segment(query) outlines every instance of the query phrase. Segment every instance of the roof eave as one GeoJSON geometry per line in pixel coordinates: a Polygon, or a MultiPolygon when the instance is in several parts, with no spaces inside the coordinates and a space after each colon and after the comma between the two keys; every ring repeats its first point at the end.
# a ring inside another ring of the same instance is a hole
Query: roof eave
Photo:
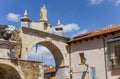
{"type": "Polygon", "coordinates": [[[98,37],[98,36],[103,37],[105,35],[112,34],[113,33],[120,32],[120,30],[116,30],[118,31],[115,31],[104,33],[96,35],[90,36],[84,38],[80,38],[72,39],[71,40],[67,42],[69,44],[74,42],[83,40],[91,38],[98,37]]]}

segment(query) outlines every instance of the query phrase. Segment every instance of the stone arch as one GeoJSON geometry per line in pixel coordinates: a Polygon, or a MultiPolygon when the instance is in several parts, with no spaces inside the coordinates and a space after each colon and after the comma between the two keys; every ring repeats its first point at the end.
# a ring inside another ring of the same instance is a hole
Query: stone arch
{"type": "Polygon", "coordinates": [[[32,47],[36,44],[40,44],[46,47],[50,50],[54,57],[56,64],[57,70],[56,75],[56,79],[66,79],[67,76],[69,79],[69,75],[70,77],[69,72],[70,68],[69,63],[70,65],[69,60],[69,53],[67,41],[70,39],[65,37],[64,37],[53,34],[52,34],[38,30],[33,29],[24,27],[22,27],[20,35],[21,35],[22,43],[22,48],[21,59],[27,59],[28,54],[32,47]],[[66,78],[63,78],[64,77],[66,78]]]}
{"type": "Polygon", "coordinates": [[[60,49],[53,43],[49,41],[39,41],[41,42],[35,41],[37,42],[32,42],[34,43],[30,44],[29,48],[29,52],[33,45],[34,46],[36,44],[40,44],[44,46],[50,50],[55,60],[56,66],[57,67],[59,67],[63,65],[64,63],[64,58],[62,53],[60,49]]]}
{"type": "Polygon", "coordinates": [[[0,63],[0,79],[22,79],[20,76],[19,72],[13,67],[7,64],[0,63]]]}

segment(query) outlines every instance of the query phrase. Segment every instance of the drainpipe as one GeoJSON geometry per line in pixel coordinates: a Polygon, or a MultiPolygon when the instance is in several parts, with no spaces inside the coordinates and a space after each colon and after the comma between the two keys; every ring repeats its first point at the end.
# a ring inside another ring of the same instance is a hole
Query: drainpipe
{"type": "Polygon", "coordinates": [[[102,35],[101,37],[103,40],[104,53],[104,57],[105,67],[106,79],[108,79],[107,71],[107,67],[106,58],[105,45],[105,39],[102,35]]]}
{"type": "Polygon", "coordinates": [[[70,79],[72,79],[72,72],[71,61],[71,45],[69,44],[68,43],[69,47],[69,58],[70,70],[70,79]]]}

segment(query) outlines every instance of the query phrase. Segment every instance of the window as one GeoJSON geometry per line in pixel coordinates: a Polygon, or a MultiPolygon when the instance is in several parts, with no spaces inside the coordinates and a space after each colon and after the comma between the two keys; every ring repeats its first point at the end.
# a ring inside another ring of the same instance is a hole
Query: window
{"type": "Polygon", "coordinates": [[[112,67],[115,68],[120,68],[120,45],[116,45],[114,48],[115,53],[114,54],[112,61],[112,67]]]}
{"type": "Polygon", "coordinates": [[[80,64],[85,64],[86,58],[85,60],[84,53],[79,53],[80,59],[81,59],[80,64]]]}
{"type": "Polygon", "coordinates": [[[116,45],[118,46],[115,46],[115,58],[116,56],[119,60],[120,56],[120,45],[116,45]]]}
{"type": "Polygon", "coordinates": [[[90,67],[90,69],[91,79],[96,79],[96,68],[94,67],[90,67]]]}

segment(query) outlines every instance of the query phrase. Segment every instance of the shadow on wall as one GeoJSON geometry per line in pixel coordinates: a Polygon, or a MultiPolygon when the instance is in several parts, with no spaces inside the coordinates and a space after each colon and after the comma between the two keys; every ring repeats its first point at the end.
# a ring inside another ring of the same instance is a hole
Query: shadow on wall
{"type": "Polygon", "coordinates": [[[85,79],[88,69],[89,65],[87,64],[85,64],[86,68],[86,71],[83,71],[83,73],[81,79],[85,79]]]}
{"type": "Polygon", "coordinates": [[[73,48],[71,49],[72,51],[72,53],[78,51],[79,50],[80,51],[84,51],[82,50],[86,51],[84,50],[89,50],[93,49],[91,50],[97,49],[101,50],[102,47],[103,49],[103,40],[101,39],[97,39],[97,38],[93,40],[84,41],[76,43],[73,43],[72,46],[73,48]],[[73,47],[77,47],[75,48],[73,47]]]}

